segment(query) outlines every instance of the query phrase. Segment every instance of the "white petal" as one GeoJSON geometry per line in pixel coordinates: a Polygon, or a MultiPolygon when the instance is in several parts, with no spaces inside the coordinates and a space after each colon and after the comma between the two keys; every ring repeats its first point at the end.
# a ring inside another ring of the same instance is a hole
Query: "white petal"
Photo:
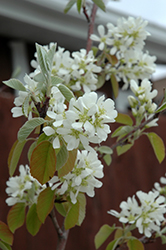
{"type": "Polygon", "coordinates": [[[43,128],[44,133],[48,136],[55,134],[55,130],[49,126],[47,126],[43,128]]]}

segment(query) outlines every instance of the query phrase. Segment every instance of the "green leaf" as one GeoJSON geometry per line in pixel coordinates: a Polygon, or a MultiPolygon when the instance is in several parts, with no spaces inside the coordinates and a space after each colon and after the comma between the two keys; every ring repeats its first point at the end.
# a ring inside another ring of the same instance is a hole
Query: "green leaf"
{"type": "Polygon", "coordinates": [[[150,133],[145,133],[149,139],[150,142],[153,148],[155,154],[160,164],[162,162],[165,156],[165,147],[163,141],[157,134],[153,132],[148,132],[150,133]]]}
{"type": "Polygon", "coordinates": [[[71,172],[75,165],[75,163],[77,155],[77,149],[73,149],[75,150],[69,151],[69,156],[67,162],[60,168],[58,172],[58,176],[59,178],[65,176],[63,175],[67,175],[70,171],[71,172]]]}
{"type": "Polygon", "coordinates": [[[60,149],[57,154],[56,169],[57,170],[58,170],[64,166],[68,159],[69,155],[68,151],[65,144],[63,143],[61,147],[60,148],[60,149]]]}
{"type": "Polygon", "coordinates": [[[39,144],[36,147],[33,151],[31,156],[30,163],[30,171],[33,177],[37,179],[41,184],[44,184],[50,180],[53,176],[56,170],[56,156],[55,151],[52,146],[52,144],[48,141],[44,141],[39,144]]]}
{"type": "Polygon", "coordinates": [[[49,137],[44,133],[42,133],[39,137],[37,141],[37,145],[41,143],[43,141],[47,141],[49,137]]]}
{"type": "Polygon", "coordinates": [[[65,229],[67,230],[75,226],[77,223],[79,219],[79,203],[78,200],[76,204],[72,204],[68,212],[67,213],[64,223],[65,229]]]}
{"type": "Polygon", "coordinates": [[[110,63],[111,65],[112,63],[112,67],[113,66],[118,63],[118,60],[116,56],[115,55],[107,54],[106,52],[105,56],[106,54],[106,57],[110,63]]]}
{"type": "Polygon", "coordinates": [[[133,145],[133,143],[130,143],[120,146],[117,147],[117,152],[118,156],[119,156],[124,153],[128,151],[133,145]]]}
{"type": "Polygon", "coordinates": [[[161,112],[166,109],[166,102],[165,102],[154,112],[157,113],[161,112]]]}
{"type": "Polygon", "coordinates": [[[22,106],[23,114],[26,116],[24,117],[28,117],[29,101],[29,94],[25,99],[23,104],[22,106]]]}
{"type": "Polygon", "coordinates": [[[30,120],[29,120],[19,129],[18,134],[18,140],[21,142],[25,140],[31,133],[36,127],[41,125],[46,121],[42,118],[34,118],[30,120]]]}
{"type": "Polygon", "coordinates": [[[23,82],[21,82],[17,79],[11,79],[7,81],[3,81],[4,84],[7,85],[7,86],[20,91],[26,91],[26,89],[24,85],[21,83],[23,82]]]}
{"type": "Polygon", "coordinates": [[[162,244],[166,244],[166,236],[164,235],[159,236],[161,237],[162,244]]]}
{"type": "Polygon", "coordinates": [[[67,4],[64,10],[64,13],[67,13],[77,1],[78,0],[70,0],[67,4]]]}
{"type": "Polygon", "coordinates": [[[47,79],[49,72],[50,69],[47,61],[47,52],[44,48],[44,47],[36,43],[37,58],[38,60],[39,66],[40,64],[41,71],[45,79],[47,79]]]}
{"type": "Polygon", "coordinates": [[[42,223],[41,222],[38,217],[36,209],[36,204],[34,203],[29,210],[27,214],[26,222],[26,226],[29,233],[33,236],[35,236],[38,232],[40,228],[42,223]]]}
{"type": "Polygon", "coordinates": [[[49,71],[51,71],[54,57],[56,48],[56,47],[55,43],[54,46],[53,44],[49,50],[46,55],[46,59],[49,65],[49,71]]]}
{"type": "Polygon", "coordinates": [[[60,91],[68,102],[73,98],[75,98],[75,97],[73,93],[69,88],[62,84],[60,84],[57,86],[60,91]]]}
{"type": "Polygon", "coordinates": [[[56,76],[51,76],[51,84],[52,86],[56,86],[58,84],[62,83],[63,81],[64,80],[56,76]]]}
{"type": "Polygon", "coordinates": [[[102,226],[98,232],[95,237],[95,246],[97,250],[106,240],[111,234],[115,229],[115,226],[110,227],[110,226],[106,224],[102,226]]]}
{"type": "Polygon", "coordinates": [[[42,73],[41,72],[37,74],[36,74],[33,79],[37,82],[42,82],[42,84],[45,80],[45,79],[42,73]]]}
{"type": "Polygon", "coordinates": [[[82,5],[82,0],[77,0],[77,9],[79,13],[80,13],[80,12],[82,5]]]}
{"type": "Polygon", "coordinates": [[[111,77],[110,77],[112,85],[113,93],[115,98],[117,98],[119,90],[119,85],[114,74],[111,74],[111,77]]]}
{"type": "Polygon", "coordinates": [[[133,239],[129,239],[127,242],[127,245],[129,249],[130,250],[144,250],[144,244],[143,246],[142,242],[135,238],[131,238],[133,239]]]}
{"type": "Polygon", "coordinates": [[[131,126],[121,126],[118,128],[113,132],[111,137],[113,138],[114,137],[120,136],[124,136],[129,133],[133,130],[133,127],[131,126]]]}
{"type": "Polygon", "coordinates": [[[120,227],[118,227],[115,232],[114,239],[117,239],[123,236],[124,234],[124,229],[120,227]]]}
{"type": "Polygon", "coordinates": [[[106,250],[115,250],[119,242],[119,239],[116,239],[112,241],[107,245],[106,250]]]}
{"type": "Polygon", "coordinates": [[[3,250],[12,250],[12,248],[10,247],[11,246],[6,243],[0,240],[0,249],[3,250]]]}
{"type": "Polygon", "coordinates": [[[103,158],[105,162],[107,165],[108,166],[111,164],[112,160],[112,158],[110,154],[107,154],[103,156],[103,158]]]}
{"type": "Polygon", "coordinates": [[[10,210],[7,217],[7,221],[10,229],[12,233],[14,233],[16,229],[17,229],[23,225],[24,224],[25,216],[25,203],[18,203],[14,205],[10,210]]]}
{"type": "Polygon", "coordinates": [[[66,217],[66,211],[64,206],[63,203],[55,203],[56,210],[64,217],[66,217]]]}
{"type": "Polygon", "coordinates": [[[93,52],[94,57],[96,57],[98,51],[99,51],[98,47],[94,46],[93,45],[91,49],[93,52]]]}
{"type": "Polygon", "coordinates": [[[126,114],[118,113],[118,115],[115,119],[117,123],[119,123],[131,126],[133,125],[133,121],[131,117],[130,116],[126,114]]]}
{"type": "Polygon", "coordinates": [[[21,142],[20,142],[17,140],[16,140],[11,149],[9,155],[8,159],[8,163],[9,173],[11,177],[13,175],[15,171],[23,149],[26,142],[26,140],[25,140],[21,142]]]}
{"type": "Polygon", "coordinates": [[[0,239],[4,242],[10,245],[12,245],[13,241],[13,235],[11,231],[10,231],[8,227],[4,222],[0,221],[0,239]]]}
{"type": "Polygon", "coordinates": [[[34,141],[30,146],[28,152],[28,159],[30,163],[30,159],[33,151],[37,145],[37,141],[34,141]]]}
{"type": "Polygon", "coordinates": [[[81,193],[79,193],[77,197],[77,200],[79,204],[79,215],[77,225],[79,225],[79,227],[82,223],[85,217],[86,211],[86,199],[85,194],[81,193]]]}
{"type": "Polygon", "coordinates": [[[103,1],[101,0],[92,0],[97,6],[105,12],[105,5],[103,1]]]}
{"type": "Polygon", "coordinates": [[[98,75],[97,89],[101,88],[104,84],[105,82],[105,72],[102,72],[102,73],[98,75]]]}
{"type": "Polygon", "coordinates": [[[48,187],[41,192],[40,193],[38,197],[37,206],[36,208],[37,210],[38,217],[42,223],[44,223],[46,218],[49,214],[53,208],[54,204],[55,195],[55,191],[53,191],[52,192],[51,187],[48,187]]]}
{"type": "Polygon", "coordinates": [[[100,152],[100,153],[107,154],[112,154],[113,152],[113,151],[110,147],[106,146],[101,146],[96,150],[100,152]]]}

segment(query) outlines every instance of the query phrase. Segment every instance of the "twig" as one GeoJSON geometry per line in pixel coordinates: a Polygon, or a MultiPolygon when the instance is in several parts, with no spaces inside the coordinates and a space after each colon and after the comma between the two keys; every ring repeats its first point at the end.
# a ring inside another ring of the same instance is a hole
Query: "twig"
{"type": "Polygon", "coordinates": [[[86,18],[88,23],[90,23],[90,19],[87,13],[87,11],[86,6],[83,6],[83,14],[84,14],[86,18]]]}
{"type": "Polygon", "coordinates": [[[52,220],[54,226],[56,230],[58,237],[58,241],[56,250],[64,250],[66,245],[69,232],[69,230],[65,230],[64,226],[63,225],[61,229],[59,225],[59,224],[56,218],[55,211],[53,208],[51,212],[50,211],[50,216],[52,220]]]}
{"type": "Polygon", "coordinates": [[[134,133],[140,129],[141,129],[155,118],[159,116],[160,113],[159,113],[157,114],[156,114],[149,119],[145,121],[138,126],[133,129],[132,131],[127,134],[117,142],[113,144],[110,148],[113,150],[117,147],[122,145],[125,144],[126,140],[127,142],[128,137],[132,136],[134,133]]]}
{"type": "Polygon", "coordinates": [[[91,41],[90,37],[93,32],[94,27],[94,23],[96,15],[97,10],[98,6],[97,8],[96,4],[93,4],[92,11],[91,13],[89,25],[88,32],[87,45],[86,47],[87,55],[90,50],[92,46],[92,39],[91,41]]]}

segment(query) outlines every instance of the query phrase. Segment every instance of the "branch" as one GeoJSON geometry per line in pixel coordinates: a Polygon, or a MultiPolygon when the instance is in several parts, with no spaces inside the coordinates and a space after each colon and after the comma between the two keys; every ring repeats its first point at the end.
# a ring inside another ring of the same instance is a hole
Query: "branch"
{"type": "Polygon", "coordinates": [[[50,218],[51,216],[52,221],[57,233],[58,237],[58,241],[56,250],[64,250],[66,245],[68,236],[69,230],[65,230],[64,226],[63,225],[61,229],[59,225],[59,224],[56,218],[55,212],[54,208],[50,213],[50,218]]]}
{"type": "Polygon", "coordinates": [[[90,19],[88,31],[87,45],[86,47],[87,55],[88,53],[91,49],[92,45],[92,39],[91,41],[90,37],[93,32],[94,27],[94,23],[96,15],[97,10],[98,6],[97,8],[96,4],[93,4],[93,6],[90,19]]]}
{"type": "Polygon", "coordinates": [[[132,131],[127,134],[117,142],[113,144],[110,148],[113,150],[117,147],[122,145],[126,143],[126,141],[128,138],[129,137],[133,135],[134,133],[140,129],[141,129],[150,122],[154,119],[158,117],[160,113],[156,114],[153,115],[155,116],[153,116],[149,119],[145,121],[138,126],[133,129],[132,131]]]}

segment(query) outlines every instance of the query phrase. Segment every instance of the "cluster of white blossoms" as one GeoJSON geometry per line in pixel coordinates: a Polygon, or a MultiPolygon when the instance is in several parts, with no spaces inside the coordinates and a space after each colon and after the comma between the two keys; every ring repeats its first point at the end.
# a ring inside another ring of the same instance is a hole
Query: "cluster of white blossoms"
{"type": "MultiPolygon", "coordinates": [[[[57,76],[64,80],[64,84],[68,87],[73,91],[78,91],[83,89],[84,92],[88,92],[93,91],[97,89],[97,84],[98,80],[97,73],[101,72],[101,67],[96,65],[96,60],[93,54],[93,51],[89,51],[89,53],[87,53],[85,49],[81,49],[80,51],[74,52],[70,55],[70,52],[64,49],[65,48],[58,47],[57,51],[55,51],[51,73],[53,76],[57,76]]],[[[36,70],[32,73],[30,75],[33,79],[41,70],[37,60],[32,60],[31,64],[36,70]]],[[[53,45],[57,45],[50,42],[50,46],[44,46],[44,48],[47,52],[53,45]]],[[[35,57],[37,57],[37,53],[35,53],[35,57]]]]}
{"type": "Polygon", "coordinates": [[[6,183],[8,187],[6,188],[6,192],[10,197],[6,199],[6,204],[7,202],[8,206],[12,206],[17,203],[24,203],[28,205],[31,205],[37,202],[37,200],[39,193],[47,186],[45,185],[41,185],[35,178],[31,176],[29,166],[25,164],[25,168],[23,165],[20,165],[19,168],[20,175],[18,176],[10,177],[8,181],[6,183]]]}
{"type": "Polygon", "coordinates": [[[114,107],[114,101],[109,98],[105,100],[104,95],[98,98],[97,93],[93,92],[85,93],[85,94],[77,99],[73,98],[70,100],[68,109],[58,114],[53,111],[47,111],[47,116],[50,118],[49,125],[43,128],[44,133],[52,138],[53,148],[60,148],[60,139],[63,138],[67,145],[67,150],[72,150],[79,147],[80,142],[85,149],[89,149],[89,143],[100,143],[106,140],[109,133],[111,132],[110,127],[107,123],[114,122],[117,115],[117,112],[114,107]]]}
{"type": "Polygon", "coordinates": [[[102,182],[95,178],[101,178],[104,176],[103,171],[103,166],[98,158],[97,153],[94,151],[89,151],[85,150],[79,151],[78,149],[77,154],[77,158],[73,170],[66,175],[60,178],[57,177],[59,176],[54,176],[48,183],[52,186],[52,190],[56,190],[56,194],[61,195],[69,195],[72,203],[75,204],[77,201],[77,197],[79,193],[79,192],[84,193],[93,198],[95,194],[94,189],[95,188],[99,188],[102,186],[102,182]]]}
{"type": "MultiPolygon", "coordinates": [[[[160,178],[160,183],[156,182],[154,184],[155,190],[157,190],[160,194],[165,196],[166,198],[166,177],[161,176],[163,177],[160,178]]],[[[166,174],[164,175],[166,176],[166,174]]]]}
{"type": "Polygon", "coordinates": [[[141,17],[136,18],[130,17],[127,19],[123,18],[119,19],[116,26],[110,23],[107,24],[107,32],[105,35],[105,29],[103,25],[98,25],[98,30],[99,36],[92,34],[90,38],[94,41],[99,42],[98,48],[102,51],[104,50],[105,52],[117,57],[118,61],[115,65],[109,64],[111,63],[106,63],[105,68],[106,76],[106,80],[110,79],[111,74],[115,74],[118,81],[122,79],[124,83],[123,88],[125,90],[128,86],[130,78],[138,82],[138,78],[142,80],[145,78],[149,78],[155,70],[155,64],[156,56],[150,56],[148,52],[143,53],[144,41],[149,34],[145,29],[147,25],[147,21],[144,21],[141,17]]]}
{"type": "MultiPolygon", "coordinates": [[[[133,93],[136,96],[129,95],[128,98],[129,103],[132,110],[132,114],[137,118],[139,122],[143,120],[145,117],[145,120],[147,120],[151,118],[157,108],[157,104],[153,102],[153,97],[154,99],[157,95],[158,91],[155,89],[152,90],[152,83],[147,79],[145,79],[139,84],[133,80],[130,81],[130,88],[133,93]]],[[[155,118],[145,126],[150,127],[155,126],[159,125],[157,124],[158,118],[155,118]]]]}
{"type": "MultiPolygon", "coordinates": [[[[54,176],[49,182],[49,186],[54,190],[56,195],[64,196],[69,196],[74,205],[77,201],[78,192],[85,193],[92,198],[95,195],[94,188],[100,188],[103,183],[96,178],[101,178],[104,176],[103,171],[103,166],[100,160],[98,160],[98,154],[94,151],[90,152],[86,150],[81,151],[77,150],[77,156],[73,170],[66,175],[60,178],[58,176],[54,176]]],[[[10,177],[8,181],[7,180],[7,185],[6,192],[10,197],[6,199],[6,203],[11,206],[17,203],[24,203],[27,205],[32,205],[33,203],[37,203],[37,199],[39,194],[42,190],[46,188],[46,185],[41,185],[36,179],[31,176],[29,168],[27,164],[26,166],[20,165],[19,169],[20,175],[18,176],[10,177]]]]}
{"type": "Polygon", "coordinates": [[[14,106],[11,110],[13,117],[19,117],[23,115],[24,115],[30,119],[32,118],[32,110],[36,109],[35,108],[35,106],[34,102],[41,102],[42,99],[43,101],[44,96],[42,92],[38,89],[38,82],[37,82],[32,79],[26,74],[24,78],[25,85],[26,91],[19,91],[17,96],[14,101],[15,107],[14,106]]]}
{"type": "Polygon", "coordinates": [[[139,204],[135,197],[135,195],[132,197],[128,197],[127,202],[125,201],[121,202],[120,206],[121,210],[120,214],[117,211],[113,210],[108,211],[108,213],[118,218],[120,222],[129,224],[133,224],[137,227],[140,234],[144,234],[147,237],[151,237],[152,233],[155,232],[160,232],[160,227],[162,222],[165,220],[164,215],[166,212],[166,208],[165,197],[160,195],[158,191],[151,191],[148,193],[143,192],[139,190],[136,194],[138,199],[139,199],[139,204]]]}

